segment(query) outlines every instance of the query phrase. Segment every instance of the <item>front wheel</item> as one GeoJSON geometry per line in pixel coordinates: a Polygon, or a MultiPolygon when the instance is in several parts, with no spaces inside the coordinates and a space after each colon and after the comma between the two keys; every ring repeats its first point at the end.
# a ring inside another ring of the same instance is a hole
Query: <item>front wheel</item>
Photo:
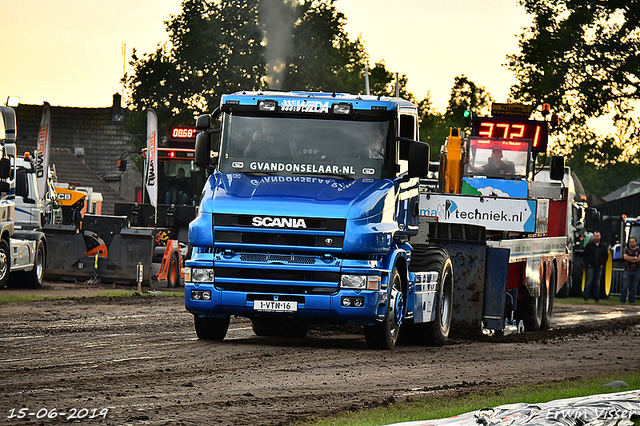
{"type": "Polygon", "coordinates": [[[388,350],[393,349],[397,341],[401,324],[404,316],[404,296],[402,290],[401,278],[397,268],[394,268],[392,273],[388,300],[388,304],[383,322],[370,326],[365,327],[365,337],[368,347],[372,349],[384,349],[388,350]]]}
{"type": "Polygon", "coordinates": [[[223,341],[228,330],[230,319],[229,315],[223,318],[202,317],[194,315],[194,322],[196,333],[199,339],[204,340],[223,341]]]}
{"type": "Polygon", "coordinates": [[[2,239],[0,242],[0,288],[4,288],[7,284],[9,279],[9,274],[11,266],[11,261],[9,244],[6,240],[2,239]]]}
{"type": "Polygon", "coordinates": [[[28,288],[38,289],[42,287],[44,274],[45,260],[45,254],[44,243],[40,240],[37,245],[34,260],[34,265],[32,271],[26,272],[25,275],[25,283],[28,288]]]}

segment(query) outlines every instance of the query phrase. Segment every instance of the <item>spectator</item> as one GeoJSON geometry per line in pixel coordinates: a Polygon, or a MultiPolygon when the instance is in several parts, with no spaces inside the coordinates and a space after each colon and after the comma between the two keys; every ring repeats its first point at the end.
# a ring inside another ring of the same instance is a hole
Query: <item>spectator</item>
{"type": "Polygon", "coordinates": [[[640,254],[640,250],[638,247],[636,238],[630,237],[628,246],[623,255],[625,262],[625,270],[623,274],[623,284],[620,296],[620,302],[625,304],[628,295],[629,303],[634,304],[635,300],[637,287],[640,276],[639,264],[640,260],[638,257],[640,254]]]}
{"type": "Polygon", "coordinates": [[[584,250],[584,258],[586,269],[586,279],[583,297],[585,301],[589,300],[592,292],[595,302],[599,302],[600,298],[600,283],[602,275],[602,272],[606,264],[608,256],[608,248],[605,244],[601,242],[601,233],[597,231],[593,233],[593,239],[587,245],[584,250]]]}
{"type": "Polygon", "coordinates": [[[185,176],[185,171],[182,167],[177,170],[177,176],[171,180],[171,184],[165,195],[165,204],[186,205],[189,199],[188,191],[189,189],[189,180],[185,176]]]}

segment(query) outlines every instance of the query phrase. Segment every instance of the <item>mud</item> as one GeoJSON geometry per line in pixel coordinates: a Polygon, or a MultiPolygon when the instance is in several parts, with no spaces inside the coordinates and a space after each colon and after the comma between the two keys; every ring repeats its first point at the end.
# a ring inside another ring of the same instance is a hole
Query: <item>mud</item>
{"type": "MultiPolygon", "coordinates": [[[[458,395],[527,383],[536,383],[638,370],[640,363],[640,306],[566,305],[558,302],[553,331],[475,341],[458,338],[445,347],[398,346],[394,351],[368,351],[363,335],[356,328],[314,329],[308,337],[300,340],[256,337],[247,320],[233,318],[227,338],[222,344],[197,340],[191,315],[184,310],[182,297],[88,297],[95,289],[70,287],[57,292],[80,297],[0,305],[0,424],[44,424],[67,423],[73,414],[84,416],[76,423],[116,425],[245,425],[285,425],[344,412],[399,402],[458,395]],[[37,417],[58,412],[55,419],[37,417]]],[[[62,290],[50,285],[41,292],[62,290]]]]}

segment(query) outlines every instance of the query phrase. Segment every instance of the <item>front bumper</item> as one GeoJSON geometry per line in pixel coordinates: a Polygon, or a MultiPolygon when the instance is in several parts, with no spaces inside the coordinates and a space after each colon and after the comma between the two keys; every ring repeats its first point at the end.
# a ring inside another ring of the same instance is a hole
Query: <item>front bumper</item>
{"type": "Polygon", "coordinates": [[[221,291],[212,283],[203,284],[185,283],[185,306],[188,311],[197,315],[213,316],[224,315],[235,315],[250,318],[295,319],[311,323],[373,325],[383,317],[386,294],[386,290],[360,290],[342,289],[330,294],[283,294],[237,291],[221,291]],[[298,309],[293,312],[268,312],[255,309],[256,305],[255,300],[278,301],[295,301],[298,309]],[[211,292],[211,300],[196,300],[191,297],[193,290],[211,292]],[[344,306],[345,297],[352,301],[359,299],[363,301],[362,306],[344,306]]]}

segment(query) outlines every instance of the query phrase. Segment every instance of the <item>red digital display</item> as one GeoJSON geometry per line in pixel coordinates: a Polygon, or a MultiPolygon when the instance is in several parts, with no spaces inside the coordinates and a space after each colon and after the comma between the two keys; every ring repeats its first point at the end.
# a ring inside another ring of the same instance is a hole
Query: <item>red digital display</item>
{"type": "Polygon", "coordinates": [[[530,139],[532,142],[532,152],[537,153],[542,152],[546,152],[548,139],[547,122],[543,121],[520,119],[513,119],[501,117],[497,118],[491,117],[476,117],[473,121],[472,136],[483,138],[522,139],[530,139]]]}
{"type": "Polygon", "coordinates": [[[197,131],[195,128],[183,127],[174,127],[171,132],[171,138],[174,139],[194,139],[197,131]]]}

